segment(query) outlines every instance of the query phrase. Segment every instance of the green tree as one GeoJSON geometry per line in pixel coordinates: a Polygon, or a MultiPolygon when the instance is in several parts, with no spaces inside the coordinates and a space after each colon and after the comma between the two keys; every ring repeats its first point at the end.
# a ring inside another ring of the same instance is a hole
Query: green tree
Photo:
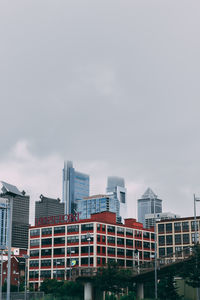
{"type": "Polygon", "coordinates": [[[44,292],[46,294],[52,294],[56,295],[55,294],[59,293],[59,291],[63,285],[65,283],[62,281],[58,281],[55,279],[45,279],[42,283],[40,287],[40,290],[44,292]]]}
{"type": "Polygon", "coordinates": [[[182,298],[178,295],[177,290],[176,282],[175,282],[173,274],[169,274],[168,276],[160,280],[159,284],[158,285],[158,298],[162,300],[175,300],[180,299],[182,298]]]}

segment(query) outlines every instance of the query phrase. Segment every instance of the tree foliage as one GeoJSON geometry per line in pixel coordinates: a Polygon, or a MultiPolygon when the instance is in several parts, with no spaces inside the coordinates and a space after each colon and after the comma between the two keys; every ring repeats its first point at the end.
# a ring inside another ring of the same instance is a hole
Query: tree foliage
{"type": "Polygon", "coordinates": [[[158,285],[158,298],[164,300],[174,300],[181,299],[177,292],[177,287],[174,278],[175,277],[171,274],[170,274],[164,278],[161,279],[158,285]]]}
{"type": "Polygon", "coordinates": [[[40,289],[42,291],[46,294],[51,294],[59,296],[64,296],[64,295],[72,297],[82,297],[83,293],[83,287],[80,283],[76,282],[68,281],[58,281],[55,279],[47,279],[42,282],[40,289]]]}
{"type": "Polygon", "coordinates": [[[99,269],[95,278],[94,281],[95,286],[99,288],[100,290],[117,294],[123,291],[121,290],[128,287],[130,288],[128,289],[132,289],[133,284],[131,278],[131,271],[126,269],[120,269],[117,263],[113,262],[108,264],[107,267],[101,268],[99,269]]]}

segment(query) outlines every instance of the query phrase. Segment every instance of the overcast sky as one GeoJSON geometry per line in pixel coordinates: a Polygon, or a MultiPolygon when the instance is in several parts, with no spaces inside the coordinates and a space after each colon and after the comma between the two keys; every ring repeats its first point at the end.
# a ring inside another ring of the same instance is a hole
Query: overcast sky
{"type": "MultiPolygon", "coordinates": [[[[0,6],[0,179],[16,185],[31,195],[32,216],[34,209],[33,203],[42,194],[52,197],[62,197],[62,170],[64,160],[73,160],[76,169],[91,175],[91,194],[105,192],[107,175],[121,176],[125,178],[128,193],[129,217],[136,217],[137,200],[149,186],[163,201],[164,211],[170,211],[185,216],[193,214],[193,192],[200,196],[200,36],[200,1],[140,0],[103,0],[99,1],[75,0],[29,0],[7,1],[1,0],[0,6]]],[[[200,214],[200,206],[196,212],[200,214]]]]}

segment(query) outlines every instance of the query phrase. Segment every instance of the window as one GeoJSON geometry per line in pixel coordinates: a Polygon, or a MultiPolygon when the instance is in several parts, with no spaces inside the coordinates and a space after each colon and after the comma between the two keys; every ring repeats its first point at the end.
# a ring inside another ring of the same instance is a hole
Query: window
{"type": "Polygon", "coordinates": [[[124,245],[124,239],[122,238],[117,238],[117,245],[124,245]]]}
{"type": "Polygon", "coordinates": [[[115,244],[115,237],[108,236],[107,239],[108,244],[115,244]]]}
{"type": "Polygon", "coordinates": [[[54,248],[54,255],[65,255],[65,248],[54,248]]]}
{"type": "Polygon", "coordinates": [[[45,259],[41,260],[41,267],[50,267],[51,265],[51,260],[43,260],[45,259]]]}
{"type": "Polygon", "coordinates": [[[31,237],[35,236],[39,236],[40,234],[40,230],[38,229],[33,229],[35,230],[30,230],[30,235],[31,237]]]}
{"type": "Polygon", "coordinates": [[[29,267],[38,267],[39,265],[39,260],[30,260],[29,263],[29,267]]]}
{"type": "Polygon", "coordinates": [[[155,243],[151,243],[151,249],[154,250],[155,248],[155,243]]]}
{"type": "Polygon", "coordinates": [[[159,246],[165,245],[165,236],[159,236],[158,238],[158,242],[159,246]]]}
{"type": "Polygon", "coordinates": [[[128,267],[132,267],[133,265],[133,261],[131,260],[126,260],[126,266],[128,267]]]}
{"type": "MultiPolygon", "coordinates": [[[[88,265],[88,261],[89,261],[88,257],[84,257],[82,258],[81,259],[81,265],[88,265]]],[[[93,257],[90,257],[90,265],[93,265],[93,257]]]]}
{"type": "MultiPolygon", "coordinates": [[[[88,254],[89,246],[82,246],[81,249],[81,254],[88,254]]],[[[90,253],[93,253],[93,246],[90,246],[90,253]]]]}
{"type": "Polygon", "coordinates": [[[41,256],[51,256],[51,249],[42,249],[41,252],[41,256]]]}
{"type": "Polygon", "coordinates": [[[133,250],[128,250],[127,248],[126,252],[126,256],[134,257],[133,256],[133,250]]]}
{"type": "Polygon", "coordinates": [[[65,226],[62,226],[58,227],[54,227],[54,234],[60,234],[65,233],[65,226]]]}
{"type": "Polygon", "coordinates": [[[176,234],[175,237],[175,244],[178,245],[176,244],[181,244],[181,234],[176,234]]]}
{"type": "Polygon", "coordinates": [[[110,255],[115,255],[115,248],[108,247],[107,250],[107,254],[110,255]]]}
{"type": "Polygon", "coordinates": [[[29,278],[33,279],[31,278],[35,279],[39,277],[38,276],[39,272],[34,270],[35,271],[30,271],[29,274],[29,278]]]}
{"type": "Polygon", "coordinates": [[[159,248],[159,257],[161,257],[165,256],[165,248],[159,248]]]}
{"type": "Polygon", "coordinates": [[[122,255],[123,257],[125,253],[124,249],[118,248],[117,249],[117,255],[122,255]]]}
{"type": "Polygon", "coordinates": [[[97,253],[100,254],[101,252],[101,247],[99,246],[97,246],[97,253]]]}
{"type": "Polygon", "coordinates": [[[120,201],[121,203],[125,203],[125,197],[126,199],[125,194],[126,196],[125,192],[120,191],[120,201]]]}
{"type": "Polygon", "coordinates": [[[174,231],[176,232],[180,232],[181,230],[181,222],[177,222],[175,223],[174,224],[174,231]]]}
{"type": "Polygon", "coordinates": [[[135,241],[135,248],[142,248],[142,241],[135,241]]]}
{"type": "Polygon", "coordinates": [[[106,226],[104,225],[102,225],[102,231],[105,232],[106,226]]]}
{"type": "Polygon", "coordinates": [[[102,242],[105,243],[106,242],[106,238],[103,234],[102,236],[102,242]]]}
{"type": "Polygon", "coordinates": [[[40,246],[39,245],[40,240],[38,239],[31,239],[30,242],[30,247],[36,246],[40,246]]]}
{"type": "Polygon", "coordinates": [[[166,245],[172,245],[173,243],[172,235],[166,235],[166,245]]]}
{"type": "Polygon", "coordinates": [[[90,224],[82,224],[81,227],[81,231],[93,231],[93,223],[88,223],[90,224]]]}
{"type": "Polygon", "coordinates": [[[182,255],[182,247],[175,247],[175,255],[179,257],[183,256],[182,255]]]}
{"type": "Polygon", "coordinates": [[[42,270],[40,273],[40,278],[51,278],[51,270],[42,270]]]}
{"type": "Polygon", "coordinates": [[[47,228],[42,228],[42,235],[51,235],[52,233],[52,228],[50,227],[45,227],[47,228]]]}
{"type": "Polygon", "coordinates": [[[149,232],[143,232],[143,238],[148,239],[150,238],[150,236],[149,232]]]}
{"type": "Polygon", "coordinates": [[[107,232],[111,233],[115,233],[115,227],[113,226],[109,226],[108,224],[107,228],[107,232]]]}
{"type": "Polygon", "coordinates": [[[126,246],[133,246],[133,240],[129,239],[126,239],[126,246]]]}
{"type": "Polygon", "coordinates": [[[167,250],[167,256],[171,257],[172,255],[173,257],[173,247],[168,247],[166,248],[167,250]]]}
{"type": "Polygon", "coordinates": [[[190,243],[189,238],[189,234],[183,234],[183,244],[189,244],[190,243]]]}
{"type": "Polygon", "coordinates": [[[150,252],[148,252],[144,251],[144,259],[149,259],[150,257],[150,252]]]}
{"type": "Polygon", "coordinates": [[[65,244],[65,237],[56,237],[58,238],[54,238],[54,245],[63,244],[65,244]]]}
{"type": "MultiPolygon", "coordinates": [[[[191,221],[191,230],[195,230],[195,221],[191,221]]],[[[196,230],[198,230],[198,221],[196,221],[196,230]]]]}
{"type": "Polygon", "coordinates": [[[30,250],[30,257],[38,257],[39,255],[39,250],[30,250]]]}
{"type": "MultiPolygon", "coordinates": [[[[88,239],[87,235],[81,235],[81,242],[87,242],[88,243],[89,242],[88,239]]],[[[90,236],[90,242],[94,241],[93,240],[93,236],[91,234],[90,236]]]]}
{"type": "Polygon", "coordinates": [[[164,233],[164,224],[158,224],[158,233],[164,233]]]}
{"type": "Polygon", "coordinates": [[[151,239],[154,240],[155,238],[155,234],[153,233],[151,233],[151,239]]]}
{"type": "Polygon", "coordinates": [[[52,239],[50,238],[46,238],[48,239],[42,239],[42,246],[46,246],[47,245],[51,246],[52,244],[52,239]]]}
{"type": "Polygon", "coordinates": [[[79,236],[71,236],[67,237],[67,244],[74,243],[79,243],[79,236]]]}
{"type": "MultiPolygon", "coordinates": [[[[195,241],[195,233],[192,233],[191,236],[192,242],[194,245],[195,241]]],[[[199,240],[199,234],[197,232],[197,243],[199,240]]]]}
{"type": "Polygon", "coordinates": [[[65,264],[65,260],[63,259],[54,259],[53,261],[53,265],[54,267],[59,266],[64,266],[65,264]]]}
{"type": "Polygon", "coordinates": [[[133,236],[133,230],[131,229],[126,229],[126,235],[129,236],[133,236]]]}
{"type": "Polygon", "coordinates": [[[65,271],[63,270],[54,270],[53,273],[53,277],[56,278],[60,278],[64,279],[64,277],[65,271]]]}
{"type": "Polygon", "coordinates": [[[142,232],[138,230],[136,230],[135,233],[135,237],[141,238],[142,236],[142,232]]]}
{"type": "Polygon", "coordinates": [[[182,227],[183,231],[189,231],[189,222],[188,221],[186,222],[182,222],[182,227]]]}
{"type": "Polygon", "coordinates": [[[148,242],[143,242],[143,247],[147,249],[150,249],[150,243],[148,242]]]}
{"type": "Polygon", "coordinates": [[[97,242],[101,242],[101,236],[99,235],[97,235],[97,242]]]}
{"type": "Polygon", "coordinates": [[[124,266],[125,262],[123,259],[119,259],[118,258],[117,263],[119,266],[124,266]]]}
{"type": "Polygon", "coordinates": [[[67,232],[70,233],[76,233],[74,232],[78,233],[79,231],[79,225],[70,225],[72,226],[67,226],[67,232]]]}
{"type": "Polygon", "coordinates": [[[124,235],[124,228],[120,227],[117,227],[117,233],[120,234],[124,235]]]}
{"type": "Polygon", "coordinates": [[[102,253],[105,254],[107,252],[105,250],[107,249],[104,247],[102,247],[102,253]]]}
{"type": "Polygon", "coordinates": [[[171,233],[172,231],[172,223],[166,223],[166,233],[171,233]]]}
{"type": "Polygon", "coordinates": [[[70,248],[71,250],[71,255],[74,254],[79,254],[79,247],[68,247],[67,250],[67,254],[70,255],[70,248]]]}
{"type": "Polygon", "coordinates": [[[97,257],[97,265],[100,265],[101,263],[101,258],[99,257],[97,257]]]}

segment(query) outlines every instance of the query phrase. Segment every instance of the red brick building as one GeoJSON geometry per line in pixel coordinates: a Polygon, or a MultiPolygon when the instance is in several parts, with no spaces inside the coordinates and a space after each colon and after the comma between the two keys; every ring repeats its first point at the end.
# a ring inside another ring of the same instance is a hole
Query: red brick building
{"type": "Polygon", "coordinates": [[[120,224],[116,223],[116,217],[115,213],[107,212],[100,212],[102,213],[92,214],[91,219],[79,220],[72,220],[61,217],[58,218],[58,223],[54,223],[53,219],[46,219],[48,224],[42,224],[42,222],[37,222],[38,226],[32,226],[29,230],[29,251],[28,278],[30,285],[38,287],[45,278],[55,278],[60,280],[69,278],[70,262],[73,269],[80,268],[78,269],[87,268],[89,264],[91,268],[97,268],[107,264],[108,262],[115,261],[122,267],[133,268],[137,265],[137,257],[134,250],[138,249],[140,262],[150,261],[155,248],[154,234],[153,230],[144,229],[142,224],[131,218],[125,220],[125,224],[120,224]],[[90,236],[90,240],[88,240],[88,233],[90,236]],[[88,256],[90,256],[90,263],[88,256]]]}

